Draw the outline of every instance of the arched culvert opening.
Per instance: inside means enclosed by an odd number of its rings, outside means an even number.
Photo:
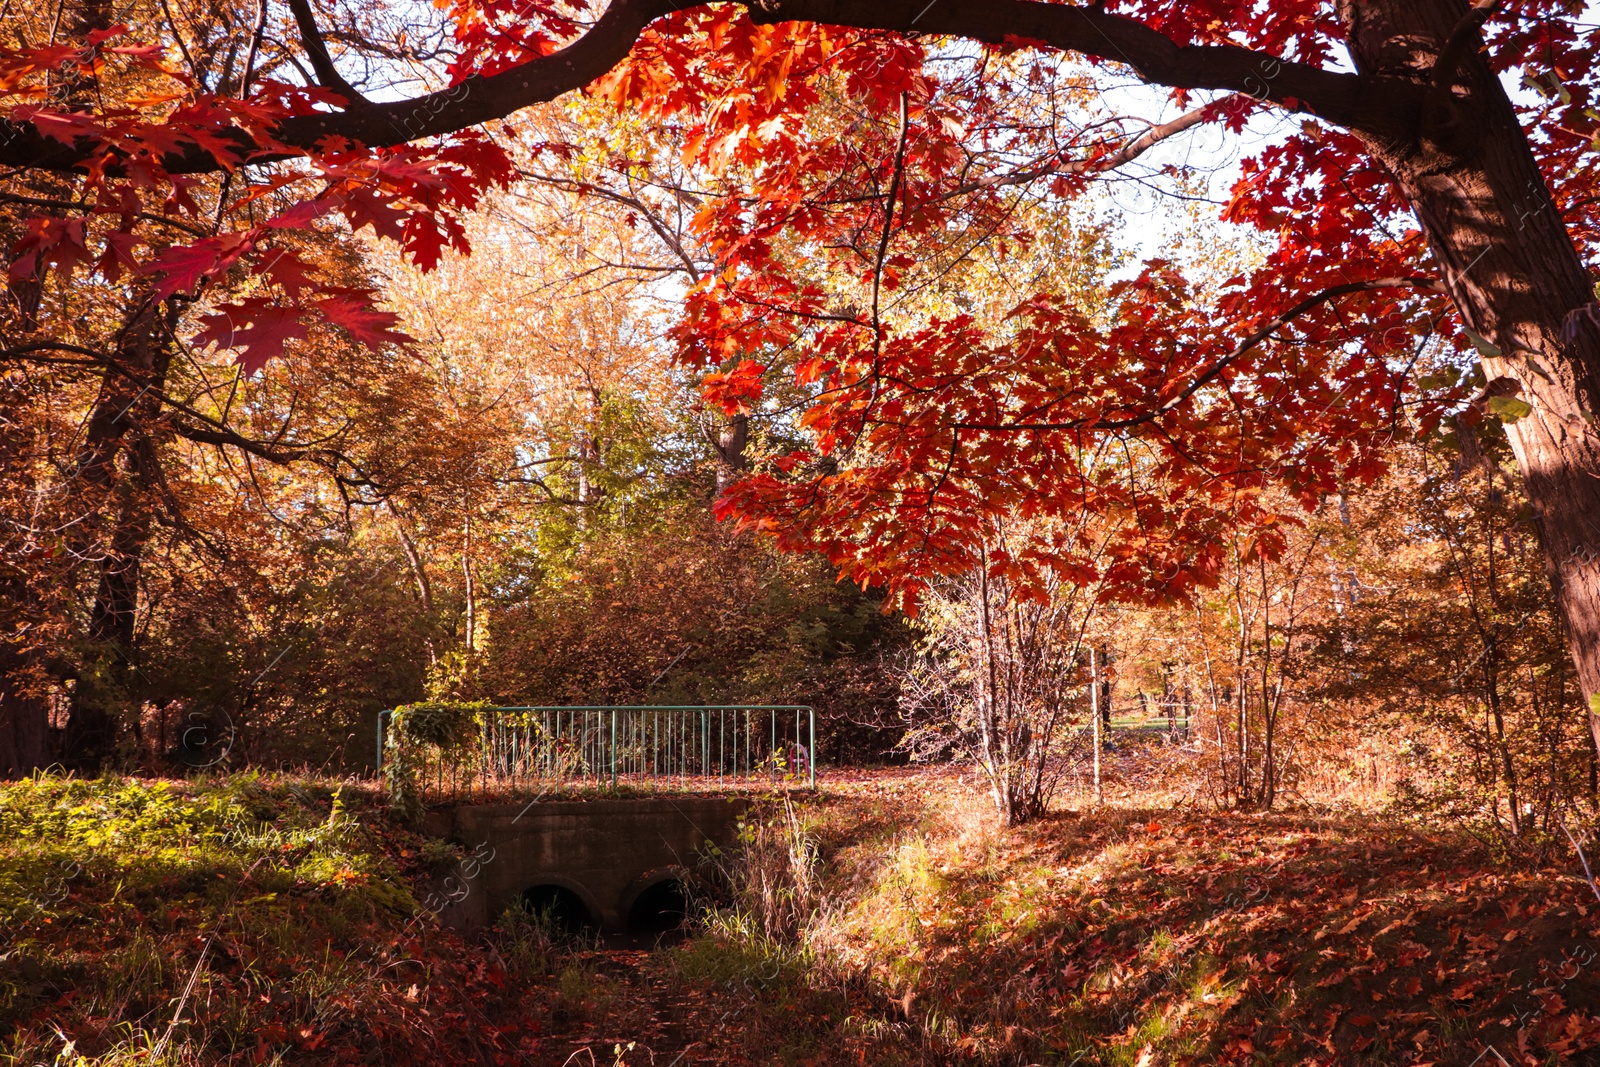
[[[574,936],[592,932],[599,925],[581,896],[572,889],[559,885],[545,884],[531,887],[523,891],[521,898],[523,909],[537,920],[547,923],[552,932]]]
[[[636,898],[627,915],[627,930],[630,935],[656,936],[680,933],[690,912],[690,892],[681,879],[672,878],[657,882],[645,888]]]

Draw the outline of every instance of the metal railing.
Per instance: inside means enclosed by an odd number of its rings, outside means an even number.
[[[1180,701],[1158,702],[1153,701],[1146,704],[1129,702],[1122,706],[1110,709],[1109,728],[1113,731],[1134,731],[1188,736],[1192,721],[1189,704]]]
[[[420,743],[392,736],[393,709],[378,713],[377,766],[381,775],[391,741],[413,745],[410,760],[420,789],[433,795],[573,787],[673,787],[700,791],[804,779],[807,788],[815,789],[815,714],[810,706],[498,706],[475,709],[466,734],[448,743]]]
[[[1117,733],[1150,736],[1165,735],[1171,739],[1188,738],[1195,721],[1190,706],[1182,703],[1152,704],[1145,706],[1132,702],[1113,708],[1102,714],[1102,737],[1109,743]],[[1094,729],[1093,718],[1086,716],[1068,729],[1072,736],[1090,736]]]

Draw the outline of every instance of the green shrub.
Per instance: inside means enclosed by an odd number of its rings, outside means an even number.
[[[384,775],[392,811],[411,824],[419,822],[425,811],[419,774],[425,753],[430,749],[439,754],[470,745],[479,738],[489,705],[486,701],[469,702],[422,702],[397,708],[391,714],[385,738]]]

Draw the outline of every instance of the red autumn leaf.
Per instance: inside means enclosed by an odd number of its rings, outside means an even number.
[[[283,306],[264,298],[249,298],[239,303],[224,305],[202,318],[203,328],[192,338],[197,345],[213,344],[235,353],[235,361],[247,376],[256,373],[271,359],[281,356],[287,342],[307,337],[308,329],[303,321],[307,309],[293,306]]]
[[[1005,47],[1013,50],[1017,49],[1030,48],[1045,50],[1050,50],[1053,46],[1047,41],[1014,34],[1006,34],[1002,39]]]
[[[327,198],[300,201],[269,219],[262,225],[274,229],[302,229],[337,207],[337,202]]]
[[[122,231],[113,231],[106,235],[106,248],[96,266],[99,271],[108,281],[115,282],[121,275],[125,269],[137,269],[138,261],[134,251],[142,241],[133,234]]]
[[[746,359],[741,361],[729,372],[713,372],[704,378],[703,391],[708,400],[720,406],[725,413],[732,414],[750,411],[754,402],[761,396],[764,388],[763,376],[766,368],[753,360]]]
[[[86,34],[84,39],[86,44],[92,48],[98,46],[105,41],[129,34],[129,27],[125,24],[120,23],[107,28],[94,30]]]
[[[253,248],[257,231],[252,230],[225,234],[170,249],[144,265],[145,272],[161,275],[155,291],[164,299],[176,293],[190,293],[202,280],[214,277],[231,267]]]
[[[32,276],[41,264],[56,269],[64,280],[69,279],[77,266],[87,261],[88,251],[85,241],[85,225],[83,219],[58,219],[40,216],[29,220],[26,235],[12,251],[15,256],[8,274],[13,281]]]
[[[14,120],[31,124],[44,135],[69,146],[76,144],[80,139],[97,137],[104,128],[101,120],[92,114],[63,112],[51,109],[30,106],[17,108],[12,114]]]
[[[369,294],[348,293],[319,300],[315,305],[328,321],[343,328],[357,342],[376,351],[386,344],[405,345],[414,343],[414,339],[395,328],[399,318],[393,313],[376,309]]]
[[[260,266],[259,272],[284,289],[291,301],[298,300],[302,293],[318,286],[317,276],[319,272],[313,265],[306,262],[293,252],[286,249],[274,249]]]

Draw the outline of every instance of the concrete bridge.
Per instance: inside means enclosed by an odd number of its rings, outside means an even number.
[[[555,920],[571,928],[587,928],[606,935],[656,933],[676,927],[683,917],[686,892],[698,878],[696,871],[707,843],[729,848],[737,838],[737,824],[752,802],[745,797],[660,796],[644,798],[471,805],[464,804],[428,813],[426,832],[464,845],[471,857],[431,887],[442,904],[441,921],[459,930],[491,925],[507,908],[521,901],[550,912]]]

